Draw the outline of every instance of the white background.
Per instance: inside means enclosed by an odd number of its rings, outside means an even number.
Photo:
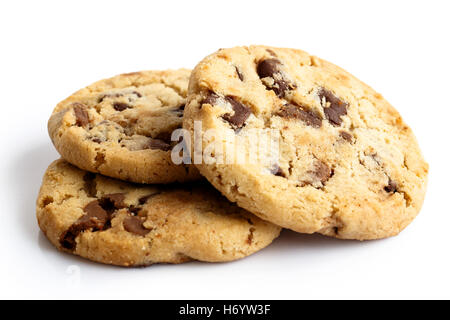
[[[0,129],[1,133],[0,298],[84,298],[203,299],[396,298],[450,298],[450,231],[449,186],[450,90],[449,1],[230,1],[77,1],[2,1],[0,5]],[[35,201],[43,173],[50,162],[58,157],[47,135],[46,122],[56,103],[80,88],[102,78],[142,69],[191,68],[203,57],[219,48],[248,44],[260,44],[299,48],[340,65],[379,91],[397,108],[414,131],[430,167],[428,192],[422,212],[406,230],[395,238],[371,242],[341,241],[316,235],[302,235],[287,231],[269,248],[238,262],[222,264],[189,263],[184,265],[159,265],[141,269],[126,269],[96,264],[56,251],[39,230],[35,218]]]

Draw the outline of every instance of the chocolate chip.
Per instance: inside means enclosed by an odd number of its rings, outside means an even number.
[[[127,94],[131,94],[135,95],[139,98],[143,97],[142,96],[142,94],[136,91],[132,91],[132,92],[125,93],[121,92],[104,94],[98,99],[98,103],[102,103],[105,98],[115,98],[122,97]]]
[[[227,121],[236,129],[242,128],[245,122],[251,114],[251,109],[236,100],[232,97],[227,95],[226,100],[226,101],[230,103],[234,112],[233,116],[230,112],[222,116],[223,119]]]
[[[148,234],[151,230],[145,228],[141,219],[135,216],[129,216],[124,219],[123,224],[125,230],[131,233],[133,233],[140,236],[144,236]]]
[[[98,100],[98,103],[104,102],[102,101],[106,98],[114,98],[121,97],[125,94],[121,93],[111,93],[109,94],[105,94],[101,96]]]
[[[349,133],[345,131],[340,131],[339,133],[340,137],[341,137],[345,140],[349,142],[352,142],[353,136]]]
[[[249,232],[248,237],[246,241],[248,245],[251,245],[253,241],[254,235],[254,231],[255,231],[257,230],[253,227],[252,226],[249,230]]]
[[[135,206],[131,205],[128,210],[129,210],[130,213],[134,216],[138,215],[140,211],[142,208],[138,206]]]
[[[333,175],[333,172],[327,164],[322,161],[318,160],[315,163],[315,168],[314,173],[323,186],[327,180]]]
[[[296,87],[288,82],[283,76],[281,69],[282,64],[279,60],[274,58],[269,59],[263,60],[258,64],[257,69],[258,74],[261,79],[269,77],[273,79],[273,84],[264,83],[268,89],[274,91],[278,97],[283,98],[285,95],[286,91],[291,90]]]
[[[102,141],[100,138],[94,137],[95,138],[91,138],[91,142],[92,141],[96,143],[100,144]]]
[[[278,164],[274,164],[270,171],[273,175],[281,177],[286,177],[286,176],[284,172],[279,166]]]
[[[302,106],[299,106],[291,104],[287,104],[278,111],[277,115],[281,117],[288,118],[298,119],[302,121],[306,124],[315,128],[320,128],[322,124],[322,120],[320,116]]]
[[[86,230],[99,231],[104,230],[110,227],[111,214],[116,210],[127,207],[124,203],[125,195],[124,193],[116,193],[114,194],[109,194],[105,195],[99,200],[94,200],[86,205],[83,210],[85,214],[69,227],[69,229],[61,235],[60,240],[61,246],[69,250],[74,250],[76,246],[76,237],[82,232]],[[92,176],[85,175],[85,182],[91,180]]]
[[[257,68],[257,72],[260,78],[270,77],[274,78],[272,77],[277,73],[282,73],[280,72],[281,62],[277,59],[265,59],[267,60],[263,60],[258,64]]]
[[[237,66],[235,66],[235,69],[239,79],[242,81],[244,81],[244,79],[243,74],[242,74]]]
[[[96,183],[95,178],[96,180],[96,175],[93,173],[88,172],[88,173],[85,174],[83,178],[84,182],[84,189],[88,197],[96,197],[97,192],[96,187]]]
[[[203,104],[211,104],[209,105],[214,106],[219,98],[221,98],[215,93],[210,91],[206,97],[204,99],[202,103]]]
[[[85,105],[81,103],[74,103],[73,106],[74,113],[76,118],[76,125],[80,127],[83,127],[89,124],[89,116]]]
[[[171,145],[160,139],[157,139],[149,138],[149,140],[146,146],[144,146],[144,149],[160,150],[164,151],[168,151],[171,149]]]
[[[94,228],[95,229],[102,229],[105,224],[106,223],[108,218],[108,214],[106,210],[101,206],[99,201],[95,200],[86,205],[84,209],[85,215],[78,220],[84,223],[89,223],[90,227]]]
[[[397,188],[398,188],[397,184],[389,178],[388,185],[384,187],[384,190],[388,193],[393,193],[397,192]]]
[[[318,93],[319,98],[323,101],[323,98],[325,98],[326,103],[329,103],[329,106],[323,105],[325,114],[330,123],[335,126],[339,126],[342,122],[342,118],[341,117],[347,114],[347,110],[348,104],[340,99],[330,91],[324,88],[321,88]]]
[[[109,217],[108,213],[101,207],[99,201],[95,200],[86,205],[84,209],[85,215],[79,218],[75,223],[70,226],[68,230],[61,235],[60,239],[60,243],[63,248],[70,250],[74,250],[76,246],[76,237],[82,232],[86,230],[92,229],[92,231],[96,231],[103,230],[107,224]]]
[[[135,95],[139,98],[143,97],[142,96],[142,94],[136,91],[134,91],[131,93]]]
[[[128,104],[119,102],[117,102],[113,104],[113,107],[115,110],[120,112],[128,108],[130,108],[130,106]]]
[[[113,193],[115,194],[110,194],[104,195],[100,201],[100,204],[106,211],[111,212],[116,211],[114,210],[125,208],[126,206],[124,202],[125,198],[125,193]]]

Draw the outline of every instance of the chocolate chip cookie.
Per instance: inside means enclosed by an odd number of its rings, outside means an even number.
[[[209,151],[208,161],[195,162],[201,173],[230,200],[266,220],[286,228],[305,233],[319,233],[344,239],[376,239],[396,235],[408,225],[418,213],[424,200],[428,169],[412,131],[403,121],[400,115],[380,94],[339,67],[300,50],[275,48],[262,46],[251,46],[219,50],[199,63],[192,73],[183,125],[193,136],[196,131],[201,140],[196,146],[195,155],[199,145],[205,151],[213,140],[230,144],[232,149]],[[245,159],[251,157],[254,152],[249,148],[257,143],[251,137],[263,137],[268,131],[278,133],[276,157],[268,157],[270,161],[248,162],[218,161],[226,154],[226,150],[240,149]]]
[[[64,159],[82,169],[112,177],[139,183],[168,183],[176,181],[181,182],[199,179],[200,175],[194,166],[176,165],[172,162],[171,151],[176,142],[171,141],[171,132],[181,127],[190,70],[181,69],[173,71],[147,71],[125,74],[97,82],[77,92],[57,105],[48,123],[49,134],[56,148]]]
[[[102,263],[123,266],[143,266],[155,263],[179,263],[195,260],[211,262],[231,261],[245,257],[269,245],[279,234],[280,228],[258,218],[229,202],[206,182],[170,185],[139,185],[112,179],[76,168],[64,160],[57,160],[50,166],[45,174],[37,202],[37,217],[40,228],[48,238],[58,249]]]

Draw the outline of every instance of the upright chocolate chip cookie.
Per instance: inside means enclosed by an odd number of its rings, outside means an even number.
[[[97,82],[77,92],[57,105],[48,123],[50,137],[63,158],[80,168],[112,177],[139,183],[167,183],[177,181],[186,181],[200,179],[199,173],[194,166],[176,165],[171,160],[171,150],[178,141],[172,141],[171,135],[174,130],[181,127],[190,70],[177,70],[175,71],[147,71],[125,74]]]
[[[180,263],[192,260],[198,260],[210,262],[229,261],[245,257],[269,245],[279,234],[280,228],[258,218],[229,202],[207,183],[144,186],[116,180],[81,170],[61,159],[51,164],[44,177],[37,203],[37,216],[40,228],[52,243],[59,249],[98,262],[123,266],[139,266],[157,263]]]
[[[396,235],[410,223],[420,210],[424,199],[428,169],[412,131],[403,121],[399,114],[382,96],[347,72],[330,63],[299,50],[252,46],[220,50],[201,61],[192,73],[183,126],[194,136],[194,128],[202,141],[197,141],[193,155],[200,153],[194,160],[201,173],[230,200],[260,217],[278,225],[300,232],[319,233],[345,239],[375,239]],[[256,155],[266,161],[235,161],[236,151],[241,158],[248,159]],[[222,149],[211,151],[212,141],[226,143]],[[274,143],[261,148],[255,148],[268,137]]]

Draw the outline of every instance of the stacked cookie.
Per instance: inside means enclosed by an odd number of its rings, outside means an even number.
[[[220,193],[204,181],[194,165],[175,165],[170,158],[175,142],[170,141],[173,130],[181,127],[187,92],[190,70],[156,72],[152,71],[120,75],[111,79],[103,80],[77,92],[57,105],[49,121],[49,134],[56,148],[63,158],[51,164],[45,175],[37,203],[37,215],[40,227],[53,244],[60,249],[98,262],[126,266],[140,266],[155,263],[180,263],[194,259],[213,262],[234,260],[251,254],[270,244],[279,234],[280,228],[255,216],[225,199]]]
[[[247,256],[269,245],[278,235],[281,227],[304,233],[318,233],[344,239],[369,240],[396,235],[408,225],[419,212],[424,199],[428,167],[411,130],[402,120],[398,112],[375,91],[345,71],[325,61],[299,50],[252,46],[220,50],[201,61],[194,70],[150,71],[125,74],[97,82],[77,92],[57,105],[49,121],[49,133],[62,158],[51,164],[45,175],[37,203],[37,216],[41,229],[57,248],[100,262],[125,266],[148,265],[154,263],[179,263],[193,259],[212,262],[229,261]]]

